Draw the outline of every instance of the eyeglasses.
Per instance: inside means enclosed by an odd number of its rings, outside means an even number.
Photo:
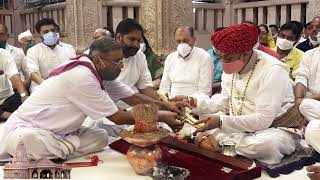
[[[113,61],[110,62],[115,65],[119,65],[122,64],[122,60],[118,61],[111,60]],[[102,59],[99,55],[98,57],[100,61],[104,66],[106,69],[106,66],[104,62],[102,61],[103,57]]]

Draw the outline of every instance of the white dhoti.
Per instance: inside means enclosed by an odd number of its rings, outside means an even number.
[[[304,99],[299,107],[299,109],[302,115],[309,121],[316,120],[320,120],[320,110],[319,112],[320,106],[320,101],[315,100],[313,99]]]
[[[78,131],[70,135],[63,138],[59,139],[56,135],[49,131],[41,129],[33,128],[20,127],[10,132],[6,138],[5,149],[9,154],[14,155],[17,144],[21,142],[25,145],[27,152],[28,158],[36,160],[43,158],[54,159],[59,158],[64,159],[77,157],[85,155],[94,152],[100,151],[104,149],[108,144],[108,135],[106,131],[102,129],[95,128],[95,129],[85,127],[81,127]]]
[[[316,151],[320,153],[320,122],[319,120],[317,121],[313,121],[309,122],[306,128],[305,135],[306,142],[313,147]]]
[[[292,136],[286,132],[282,130],[274,128],[264,130],[253,133],[226,133],[220,129],[215,129],[208,132],[213,135],[220,144],[226,141],[234,141],[236,144],[236,148],[237,154],[242,155],[251,159],[256,159],[262,162],[270,164],[274,164],[279,163],[282,159],[284,155],[290,154],[294,152],[296,147],[296,143]]]

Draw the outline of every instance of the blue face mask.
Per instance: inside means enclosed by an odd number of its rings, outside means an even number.
[[[47,33],[42,36],[43,38],[43,43],[49,46],[53,46],[56,45],[57,41],[58,41],[58,37],[56,32],[49,32]]]
[[[318,44],[319,43],[320,45],[320,33],[319,31],[316,37],[317,37]]]

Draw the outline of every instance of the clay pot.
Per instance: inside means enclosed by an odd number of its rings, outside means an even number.
[[[127,153],[127,157],[128,161],[131,165],[136,173],[139,175],[146,175],[148,171],[152,169],[157,166],[158,162],[160,162],[162,155],[161,149],[156,145],[154,145],[146,147],[141,147],[134,145],[129,148],[129,149]]]

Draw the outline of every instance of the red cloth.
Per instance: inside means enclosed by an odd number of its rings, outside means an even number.
[[[190,176],[186,179],[191,180],[204,180],[208,179],[231,180],[246,180],[253,179],[257,178],[261,176],[261,167],[256,167],[249,170],[247,169],[243,169],[231,166],[222,162],[211,159],[198,155],[184,151],[180,151],[174,150],[177,152],[172,154],[172,149],[162,143],[160,146],[162,150],[163,156],[163,161],[169,165],[181,167],[188,169],[190,172]],[[109,145],[111,148],[116,150],[122,153],[126,153],[129,148],[132,145],[123,140],[119,140]],[[224,168],[233,169],[228,173],[222,170]]]
[[[103,91],[104,89],[104,88],[102,80],[99,75],[95,68],[93,67],[91,63],[84,61],[82,61],[78,60],[82,57],[88,57],[88,55],[84,54],[81,55],[75,58],[74,58],[70,60],[74,60],[67,64],[61,66],[57,68],[52,70],[49,74],[49,78],[55,76],[56,76],[62,73],[72,69],[77,66],[80,65],[84,66],[90,69],[91,71],[95,76],[98,80]]]
[[[258,40],[258,35],[256,26],[247,23],[243,23],[241,24],[236,24],[238,25],[231,26],[221,31],[216,32],[212,34],[211,38],[212,44],[217,50],[227,54],[238,54],[247,51],[251,50],[257,42]]]
[[[276,54],[278,53],[265,46],[261,44],[258,46],[258,50],[260,50],[278,59],[280,59],[278,54]]]

